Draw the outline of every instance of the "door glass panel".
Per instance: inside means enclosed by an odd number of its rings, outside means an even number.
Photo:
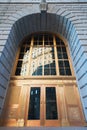
[[[46,87],[46,119],[53,120],[58,119],[57,109],[56,98],[56,92],[54,87]]]
[[[31,119],[36,120],[40,119],[40,88],[38,87],[32,87],[30,93],[30,98],[29,107],[28,116],[28,120],[33,120]]]

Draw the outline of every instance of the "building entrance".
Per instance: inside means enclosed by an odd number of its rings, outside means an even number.
[[[40,86],[33,86],[29,87],[29,102],[28,106],[26,126],[60,126],[67,125],[65,126],[71,125],[69,126],[77,125],[75,126],[83,125],[84,120],[82,122],[83,116],[81,108],[80,99],[79,99],[76,85],[42,85]]]
[[[80,99],[78,92],[78,89],[76,83],[75,78],[72,77],[70,80],[69,76],[67,80],[67,78],[63,79],[65,80],[53,78],[55,79],[53,81],[52,78],[47,78],[46,76],[46,79],[30,79],[16,78],[12,78],[10,83],[6,99],[2,115],[2,125],[5,126],[25,126],[30,127],[49,126],[83,126],[84,124],[84,117],[81,104]]]
[[[16,57],[15,62],[12,73],[11,78],[9,85],[5,102],[4,107],[1,118],[1,125],[6,126],[28,126],[26,127],[37,126],[83,126],[84,124],[84,117],[81,104],[80,98],[78,92],[76,81],[76,79],[74,75],[74,71],[72,65],[69,51],[67,43],[66,43],[60,38],[56,35],[50,33],[46,33],[45,32],[41,33],[38,33],[32,34],[24,39],[19,47]]]

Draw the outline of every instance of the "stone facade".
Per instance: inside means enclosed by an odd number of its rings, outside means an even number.
[[[55,2],[59,3],[64,2],[62,3],[67,2],[71,2],[69,3],[74,2],[87,2],[87,0],[46,0],[46,1],[51,3]],[[3,0],[5,1],[1,0],[0,1],[1,2],[22,2],[23,3],[28,2],[29,4],[29,2],[33,3],[36,2],[34,3],[38,2],[38,3],[42,0]]]
[[[60,4],[60,0],[56,3],[52,2],[48,2],[47,12],[41,12],[39,2],[37,1],[33,3],[33,2],[26,0],[25,3],[20,3],[23,2],[22,0],[20,1],[12,0],[13,3],[9,3],[11,2],[7,0],[3,2],[10,2],[8,3],[0,3],[0,113],[1,113],[3,106],[5,97],[9,82],[10,78],[11,70],[15,59],[15,55],[18,48],[18,46],[21,40],[26,36],[32,33],[42,31],[46,31],[60,34],[68,43],[71,54],[73,64],[79,89],[81,99],[85,116],[86,122],[87,120],[87,0],[76,0],[76,2],[68,0],[63,0]],[[15,2],[19,2],[19,3],[15,3]]]

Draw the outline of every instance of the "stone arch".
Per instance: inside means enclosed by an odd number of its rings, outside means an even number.
[[[87,107],[85,103],[86,102],[85,97],[87,95],[85,90],[87,89],[86,87],[87,85],[86,81],[87,69],[86,70],[87,62],[85,51],[82,45],[82,43],[78,35],[75,27],[73,23],[67,18],[66,18],[63,16],[55,14],[47,13],[35,13],[37,14],[33,14],[25,16],[16,21],[13,25],[10,32],[9,36],[7,40],[4,48],[2,48],[2,52],[0,62],[1,62],[0,67],[2,67],[2,70],[0,70],[1,77],[0,81],[2,88],[2,97],[3,97],[0,106],[1,104],[1,110],[3,107],[3,105],[7,88],[9,83],[11,71],[13,63],[18,46],[22,39],[26,36],[32,33],[37,32],[44,31],[53,32],[57,34],[59,34],[58,33],[68,41],[71,54],[77,79],[80,92],[80,94],[84,110],[85,115],[87,116]],[[4,92],[3,90],[4,87]],[[82,58],[82,62],[81,60]],[[6,60],[7,59],[9,60]],[[86,68],[83,68],[84,67]]]

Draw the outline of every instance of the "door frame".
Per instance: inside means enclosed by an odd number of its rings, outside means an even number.
[[[61,120],[60,114],[61,116],[60,111],[60,106],[59,108],[60,104],[59,106],[60,103],[58,93],[59,93],[58,90],[58,85],[52,84],[51,85],[47,84],[43,85],[39,84],[41,85],[28,85],[27,87],[28,91],[27,92],[26,107],[25,122],[25,126],[60,126],[60,121],[61,123],[60,118]],[[29,106],[30,98],[30,89],[33,87],[40,87],[40,120],[27,120]],[[46,87],[55,87],[56,93],[56,99],[57,109],[57,113],[58,119],[54,120],[50,120],[46,119],[46,90],[45,92]]]

